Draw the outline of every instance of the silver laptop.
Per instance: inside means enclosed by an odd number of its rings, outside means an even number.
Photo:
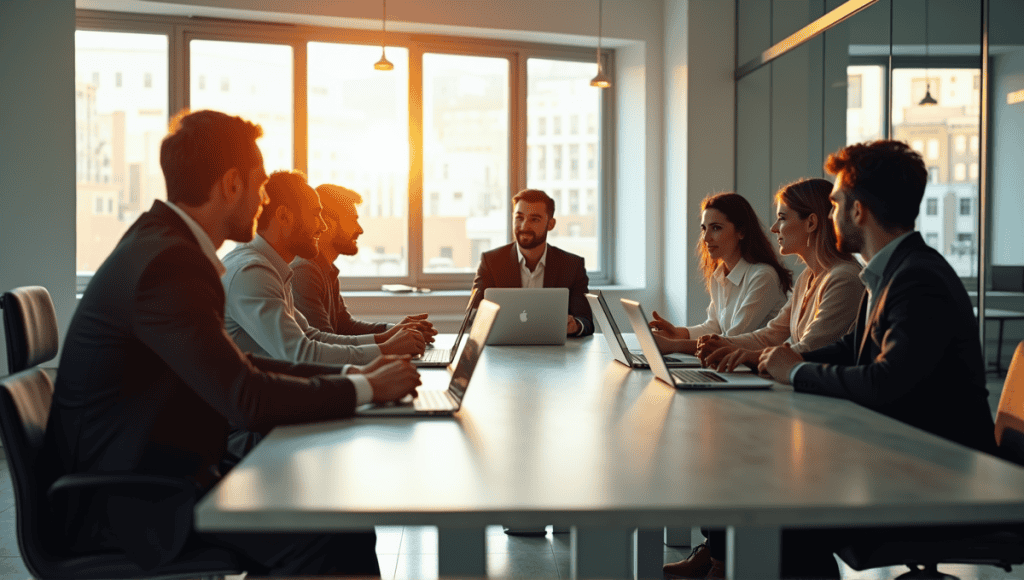
[[[566,338],[569,290],[565,288],[488,288],[484,293],[485,298],[498,304],[501,310],[487,344],[498,345],[565,344]]]
[[[612,313],[600,291],[585,294],[594,314],[597,319],[614,359],[622,364],[635,368],[651,368],[641,350],[630,350],[622,336],[616,324]],[[666,365],[671,368],[676,367],[701,367],[701,362],[697,356],[679,353],[663,355]]]
[[[457,351],[466,329],[471,323],[475,309],[474,300],[476,296],[476,289],[472,289],[471,293],[462,324],[454,343],[450,349],[428,347],[423,354],[412,359],[411,363],[417,367],[425,367],[429,368],[438,367],[446,367],[454,362]]]
[[[749,373],[721,373],[707,369],[669,369],[666,365],[652,333],[648,325],[648,321],[639,303],[624,298],[620,300],[643,350],[657,379],[680,389],[768,389],[773,385],[771,381]]]
[[[466,343],[455,366],[446,372],[438,370],[421,373],[422,384],[417,388],[417,397],[391,404],[369,404],[356,410],[356,416],[410,416],[451,415],[459,410],[476,366],[499,311],[499,306],[484,299],[479,305]],[[447,388],[440,388],[446,380]]]

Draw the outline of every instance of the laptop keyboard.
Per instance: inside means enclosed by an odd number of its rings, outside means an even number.
[[[451,351],[448,349],[430,349],[425,351],[419,360],[426,362],[437,363],[445,362],[446,363],[450,361],[451,357]]]
[[[429,390],[419,391],[415,401],[415,409],[432,410],[444,410],[451,409],[453,406],[447,394],[447,391]]]
[[[726,379],[711,371],[701,370],[672,370],[671,373],[679,382],[686,383],[726,382]]]

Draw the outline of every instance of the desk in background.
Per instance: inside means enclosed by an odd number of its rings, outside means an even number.
[[[706,525],[729,528],[730,573],[733,578],[760,578],[777,567],[780,527],[1024,520],[1024,469],[946,441],[843,400],[795,393],[786,386],[765,392],[680,392],[655,380],[649,371],[632,371],[612,361],[602,337],[572,340],[564,347],[487,347],[468,391],[462,411],[454,418],[402,419],[357,419],[276,429],[196,506],[197,528],[212,531],[330,531],[384,525],[438,525],[440,576],[486,576],[484,526],[502,523],[515,527],[576,526],[573,560],[577,578],[631,578],[638,560],[640,577],[661,577],[662,526]]]

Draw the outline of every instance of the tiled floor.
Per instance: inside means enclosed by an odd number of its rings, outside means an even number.
[[[489,578],[514,579],[541,579],[560,580],[570,578],[569,547],[569,534],[548,532],[544,537],[506,536],[499,525],[487,528],[487,566]],[[384,580],[431,580],[437,578],[437,531],[430,527],[378,527],[377,552]],[[15,531],[15,516],[13,490],[6,460],[0,458],[0,580],[28,580],[30,576],[19,555]],[[1009,573],[993,567],[943,565],[939,569],[964,579],[995,580],[1024,579],[1024,567],[1016,567]],[[866,580],[895,578],[907,568],[881,568],[858,573],[842,565],[843,578]],[[689,549],[666,547],[664,552],[665,562],[675,561],[689,554]],[[993,379],[989,385],[993,410],[997,407],[1002,381]]]

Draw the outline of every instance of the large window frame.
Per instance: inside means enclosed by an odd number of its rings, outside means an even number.
[[[526,187],[527,166],[527,60],[537,58],[593,63],[594,55],[592,48],[450,36],[388,32],[387,45],[406,48],[409,52],[409,70],[381,74],[409,74],[409,135],[410,155],[408,201],[408,271],[406,276],[341,278],[342,287],[351,290],[379,290],[383,284],[400,284],[437,290],[468,290],[473,278],[472,273],[428,273],[423,270],[423,128],[422,78],[423,54],[428,53],[506,58],[509,62],[509,203],[514,193]],[[294,168],[306,171],[308,167],[307,42],[379,45],[381,35],[375,31],[264,22],[78,10],[76,16],[76,30],[165,34],[168,39],[168,110],[170,115],[189,107],[190,67],[190,44],[192,40],[229,41],[289,45],[293,52],[293,151]],[[601,258],[599,264],[588,264],[591,284],[596,286],[613,284],[614,166],[614,89],[604,89],[601,94],[601,121],[598,126],[600,147],[599,160],[599,202],[601,210],[597,241]],[[602,52],[607,73],[614,68],[614,50]],[[80,293],[92,276],[88,273],[79,273],[77,283]],[[511,222],[510,202],[506,207],[506,224]],[[506,240],[513,241],[510,227]]]

